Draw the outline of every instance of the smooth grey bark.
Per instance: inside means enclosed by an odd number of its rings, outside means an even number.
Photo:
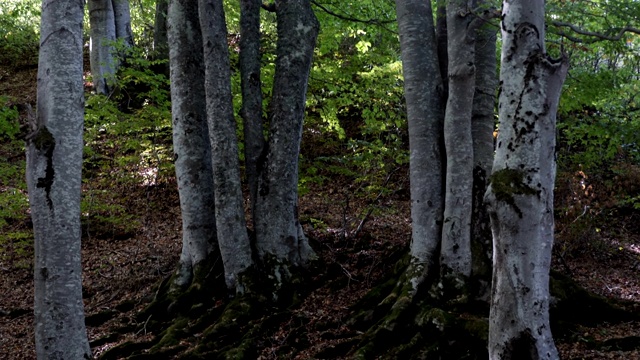
[[[484,24],[478,28],[476,35],[475,48],[476,80],[473,101],[471,130],[473,141],[473,204],[471,233],[473,265],[472,272],[478,287],[475,295],[488,301],[490,293],[490,286],[492,251],[492,237],[489,216],[484,203],[484,195],[487,188],[493,160],[493,132],[495,128],[495,120],[494,116],[497,85],[498,84],[496,50],[496,36],[497,28],[489,23],[488,13]],[[482,6],[485,1],[478,1],[477,4]]]
[[[274,283],[276,292],[291,276],[290,267],[305,266],[315,255],[302,231],[298,218],[298,163],[308,80],[319,24],[311,8],[309,0],[279,0],[275,2],[277,18],[277,57],[270,113],[269,139],[259,166],[260,172],[255,223],[257,251],[267,274]]]
[[[95,91],[99,94],[106,94],[110,92],[116,67],[115,59],[113,55],[113,43],[116,39],[116,33],[114,11],[111,0],[88,0],[88,4],[90,24],[90,61],[92,78]]]
[[[116,39],[122,39],[124,45],[130,47],[134,45],[134,41],[131,26],[130,7],[129,0],[112,0],[112,5],[114,12],[114,16]]]
[[[411,218],[412,216],[411,268],[408,273],[414,293],[427,276],[427,272],[432,269],[438,260],[436,252],[441,238],[443,203],[442,146],[443,142],[442,135],[443,129],[442,88],[431,4],[427,1],[417,0],[396,0],[396,10],[398,22],[402,55],[404,82],[404,89],[407,109],[410,155]]]
[[[436,0],[436,34],[437,48],[440,70],[440,75],[443,85],[443,95],[441,98],[442,104],[441,108],[445,109],[448,95],[448,72],[447,33],[446,8],[447,0]]]
[[[153,45],[154,51],[153,58],[156,60],[169,60],[169,52],[167,32],[167,16],[169,0],[156,0],[156,7],[154,23],[154,40]],[[165,74],[169,78],[169,63],[160,65],[158,68],[159,73]]]
[[[475,85],[475,71],[474,55],[475,30],[472,25],[474,18],[467,0],[451,0],[447,3],[446,12],[448,52],[448,86],[449,90],[444,123],[444,137],[447,157],[444,214],[441,249],[441,266],[443,279],[452,278],[456,287],[462,286],[471,274],[471,226],[473,171],[473,143],[471,129],[472,108]]]
[[[239,114],[243,117],[244,131],[245,172],[250,195],[252,221],[254,216],[258,185],[258,162],[265,145],[264,130],[264,125],[262,117],[262,94],[260,74],[261,67],[260,62],[260,16],[261,0],[241,0],[240,29],[240,39],[239,46],[240,50],[239,59],[242,94],[242,107]]]
[[[174,282],[175,287],[183,288],[189,285],[198,271],[198,264],[216,254],[217,245],[214,205],[214,185],[211,160],[211,149],[207,125],[206,102],[204,82],[203,44],[199,21],[197,1],[187,0],[170,0],[168,12],[168,36],[170,47],[173,141],[176,175],[177,179],[182,217],[183,243],[180,261]]]
[[[34,304],[36,352],[38,359],[89,359],[91,355],[85,326],[82,296],[80,208],[84,109],[83,66],[83,0],[43,0],[42,4],[41,33],[38,72],[37,105],[37,116],[32,133],[27,136],[27,167],[26,174],[34,233],[35,257],[34,274],[35,300]]]
[[[236,132],[237,126],[233,113],[233,106],[231,88],[231,75],[227,39],[227,30],[222,0],[199,0],[200,24],[203,38],[208,125],[213,157],[212,161],[215,187],[215,207],[217,235],[225,272],[225,280],[229,289],[240,294],[246,291],[241,276],[253,263],[250,244],[246,226],[240,175],[237,137]]]
[[[511,0],[503,2],[502,19],[502,47],[500,80],[502,88],[499,99],[499,132],[493,170],[485,201],[489,205],[494,241],[494,255],[493,282],[489,323],[489,353],[491,359],[559,359],[549,326],[549,274],[554,233],[553,198],[555,171],[556,114],[560,93],[568,68],[567,57],[558,60],[550,58],[545,49],[544,0]]]

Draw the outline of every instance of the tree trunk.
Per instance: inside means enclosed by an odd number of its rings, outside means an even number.
[[[237,293],[245,293],[245,287],[240,276],[252,265],[251,249],[246,225],[240,176],[237,139],[236,132],[237,126],[233,113],[231,86],[231,78],[227,39],[227,31],[222,0],[199,0],[200,23],[204,45],[205,75],[205,86],[207,98],[207,111],[210,139],[213,156],[212,160],[215,188],[215,209],[218,240],[225,271],[226,285]]]
[[[239,57],[241,78],[242,96],[242,106],[240,113],[244,122],[244,138],[245,172],[250,194],[252,221],[254,217],[258,185],[258,162],[265,145],[264,133],[264,126],[262,118],[262,94],[260,74],[261,67],[260,62],[260,14],[261,0],[240,0],[241,10],[240,28],[241,36],[239,45],[240,49]]]
[[[444,135],[447,157],[444,219],[442,232],[441,259],[442,278],[457,288],[463,287],[471,273],[471,225],[473,172],[473,143],[471,131],[471,118],[475,81],[474,46],[475,30],[472,23],[475,18],[466,0],[450,0],[447,5],[448,77],[449,92],[444,123]]]
[[[495,95],[497,87],[496,28],[488,22],[491,17],[487,12],[483,25],[478,28],[475,43],[475,54],[476,76],[471,125],[473,141],[473,202],[471,234],[472,248],[472,272],[474,279],[474,296],[489,301],[492,262],[492,237],[489,216],[484,203],[484,197],[487,187],[493,159],[494,148],[493,143],[493,132],[495,128]],[[476,2],[482,6],[485,1]]]
[[[396,0],[396,8],[400,37],[403,65],[404,85],[409,130],[410,156],[411,213],[412,221],[411,266],[409,277],[414,293],[426,277],[428,272],[437,262],[436,252],[440,242],[443,205],[442,151],[443,111],[441,107],[442,90],[432,10],[429,2],[418,0]]]
[[[133,35],[131,27],[130,7],[129,0],[112,0],[112,5],[114,10],[114,14],[115,28],[116,39],[122,39],[124,45],[130,47],[134,45]]]
[[[168,12],[168,37],[170,46],[173,141],[176,174],[180,199],[183,229],[183,244],[178,271],[173,283],[182,289],[191,284],[193,278],[198,272],[198,265],[212,256],[217,249],[214,203],[214,186],[211,161],[211,149],[207,126],[206,101],[204,84],[203,43],[199,23],[197,2],[186,0],[171,0]]]
[[[80,210],[84,107],[83,70],[83,0],[56,1],[46,0],[42,3],[41,38],[39,54],[37,116],[34,132],[27,136],[27,181],[34,232],[35,258],[34,273],[35,301],[34,305],[36,352],[38,359],[86,359],[91,357],[84,320],[82,293],[82,284]]]
[[[169,0],[156,0],[156,9],[154,23],[154,35],[153,46],[154,50],[153,57],[156,60],[169,60],[169,53],[167,31],[167,16]],[[156,71],[169,77],[169,63],[158,65]]]
[[[111,0],[88,0],[88,5],[90,21],[90,56],[91,72],[95,91],[99,94],[106,94],[110,92],[113,84],[113,78],[116,67],[113,52],[112,42],[116,40],[116,33],[114,11]]]
[[[436,0],[436,35],[438,58],[439,59],[440,75],[443,85],[443,95],[441,96],[442,108],[445,110],[448,96],[448,72],[447,33],[446,10],[447,0]]]
[[[502,17],[502,61],[500,78],[502,87],[499,102],[499,131],[496,153],[486,199],[489,206],[494,238],[494,262],[489,335],[490,359],[557,359],[558,355],[549,326],[549,273],[554,232],[553,195],[555,172],[555,151],[556,113],[562,85],[567,73],[568,63],[567,58],[552,60],[545,52],[544,0],[525,1],[524,0],[504,1]]]
[[[256,207],[256,247],[267,273],[273,282],[275,295],[284,283],[290,280],[291,274],[288,268],[306,265],[313,256],[313,252],[301,230],[301,226],[298,220],[298,163],[308,80],[319,25],[308,0],[295,1],[291,0],[277,0],[276,4],[277,22],[277,56],[270,115],[270,135],[264,157],[259,165],[261,169]]]

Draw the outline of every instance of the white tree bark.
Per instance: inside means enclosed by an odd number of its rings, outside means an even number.
[[[199,23],[197,2],[189,0],[171,0],[168,13],[168,34],[170,50],[173,141],[176,173],[179,193],[183,228],[183,244],[178,271],[174,284],[181,288],[190,285],[198,270],[198,265],[209,258],[217,249],[214,203],[214,186],[211,161],[211,148],[208,134],[204,80],[205,71],[203,62],[202,37]]]
[[[319,24],[311,8],[310,0],[277,0],[276,4],[278,40],[276,65],[271,106],[269,140],[260,164],[260,175],[255,217],[256,243],[258,254],[270,277],[277,293],[280,286],[288,281],[291,275],[289,268],[306,265],[313,255],[312,251],[298,221],[298,163],[308,80]]]
[[[42,4],[41,36],[38,72],[38,89],[36,130],[27,137],[27,180],[32,219],[34,228],[35,260],[34,270],[35,300],[34,304],[36,351],[37,359],[86,359],[91,357],[85,326],[82,296],[80,208],[84,107],[82,50],[83,46],[83,0],[44,0]]]
[[[448,85],[449,89],[444,124],[444,135],[447,157],[444,219],[442,233],[441,256],[442,279],[451,278],[454,286],[458,287],[464,285],[471,274],[471,228],[473,169],[473,143],[471,129],[472,108],[475,85],[475,29],[472,24],[475,17],[468,6],[470,2],[463,0],[450,0],[446,6],[447,39],[448,43]]]
[[[227,31],[222,0],[199,0],[200,25],[202,30],[204,51],[208,125],[213,156],[212,160],[215,188],[215,209],[218,240],[225,271],[226,284],[232,290],[240,294],[245,292],[245,285],[242,281],[242,274],[253,264],[250,244],[246,226],[241,185],[236,131],[237,125],[234,118],[231,88],[231,77],[227,39]]]
[[[502,61],[500,78],[502,86],[499,103],[499,132],[494,164],[486,200],[489,206],[494,240],[494,267],[490,317],[489,350],[491,359],[557,359],[558,355],[552,336],[549,323],[549,274],[554,231],[553,204],[553,193],[555,173],[555,119],[561,88],[567,72],[568,62],[566,58],[552,60],[545,52],[544,0],[510,0],[503,3],[502,24]]]
[[[90,56],[91,72],[95,91],[99,94],[106,94],[110,92],[116,67],[113,51],[112,43],[116,40],[116,33],[114,11],[111,0],[88,0],[88,5],[90,21]]]
[[[414,293],[437,262],[436,250],[440,242],[443,205],[442,148],[443,115],[442,102],[442,90],[431,2],[419,0],[396,0],[396,8],[400,37],[403,64],[404,86],[409,130],[410,156],[411,214],[412,219],[411,268],[408,273]]]

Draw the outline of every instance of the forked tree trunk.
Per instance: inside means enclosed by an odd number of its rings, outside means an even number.
[[[474,56],[475,29],[473,25],[476,18],[468,7],[469,2],[465,0],[450,0],[447,4],[446,12],[448,51],[448,85],[449,89],[444,124],[444,135],[447,157],[444,215],[441,250],[441,275],[446,282],[457,288],[464,286],[471,274],[471,225],[473,172],[473,145],[471,129],[472,108],[475,85],[475,70]]]
[[[240,113],[244,122],[244,138],[245,172],[250,195],[252,221],[254,216],[258,185],[258,162],[265,145],[263,120],[262,115],[262,93],[260,72],[261,68],[260,61],[260,16],[261,0],[241,0],[240,29],[241,36],[239,45],[240,49],[239,59],[242,93],[242,106]]]
[[[555,157],[556,113],[562,85],[567,73],[568,63],[566,58],[552,60],[545,52],[544,0],[510,0],[503,3],[502,24],[502,60],[500,77],[502,88],[499,101],[499,133],[494,164],[486,200],[489,205],[494,239],[494,267],[490,317],[489,350],[491,359],[557,359],[558,355],[552,336],[549,323],[549,274],[554,233],[553,198],[555,171]]]
[[[174,282],[174,287],[183,288],[191,284],[193,278],[199,271],[199,265],[217,252],[217,247],[214,205],[214,186],[211,161],[211,150],[207,124],[205,89],[204,85],[203,42],[199,22],[197,1],[187,0],[171,0],[168,12],[168,36],[170,47],[173,142],[176,174],[179,193],[182,218],[183,242],[180,262]]]
[[[27,136],[27,181],[34,232],[35,258],[34,273],[35,301],[34,305],[36,352],[38,359],[89,359],[91,355],[84,320],[82,285],[80,210],[84,107],[83,70],[83,0],[45,0],[42,5],[41,38],[39,53],[36,130]]]
[[[231,77],[227,39],[227,31],[222,0],[199,0],[200,25],[202,30],[204,48],[205,72],[205,86],[207,98],[207,111],[210,139],[213,155],[212,159],[215,189],[215,201],[216,225],[220,250],[224,266],[226,283],[229,289],[240,294],[245,292],[245,285],[242,280],[242,275],[252,264],[251,250],[246,225],[241,184],[236,130],[237,126],[233,113],[231,86]]]
[[[319,25],[308,0],[277,0],[276,4],[277,22],[277,57],[270,113],[270,129],[267,147],[259,165],[261,171],[259,179],[258,196],[256,204],[256,245],[258,253],[272,282],[276,293],[291,277],[290,267],[305,266],[314,254],[302,232],[298,217],[298,162],[308,81]]]
[[[112,45],[116,38],[116,33],[114,11],[111,0],[88,0],[88,4],[90,24],[90,56],[91,72],[95,91],[99,94],[106,94],[110,92],[113,84],[113,78],[116,68]]]
[[[410,282],[414,293],[437,263],[437,250],[441,237],[441,226],[443,206],[442,147],[443,116],[442,103],[442,90],[431,2],[419,0],[396,0],[396,8],[400,37],[403,64],[404,86],[407,110],[410,150],[411,213],[412,219],[411,266],[408,272]]]

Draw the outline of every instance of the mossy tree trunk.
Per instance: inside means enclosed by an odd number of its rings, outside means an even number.
[[[486,199],[489,206],[494,238],[494,262],[490,318],[489,350],[491,359],[557,359],[558,355],[551,333],[549,321],[549,275],[554,232],[553,197],[555,174],[555,156],[556,114],[560,93],[568,68],[567,58],[553,60],[545,51],[544,0],[527,1],[513,0],[503,2],[502,25],[502,61],[500,77],[502,87],[499,102],[499,131],[496,153]]]
[[[42,4],[41,37],[38,68],[37,113],[32,133],[27,136],[27,181],[34,234],[35,258],[34,273],[35,300],[34,305],[35,339],[37,359],[89,359],[91,355],[86,331],[82,296],[80,208],[83,141],[84,101],[83,72],[83,0],[45,0]]]

